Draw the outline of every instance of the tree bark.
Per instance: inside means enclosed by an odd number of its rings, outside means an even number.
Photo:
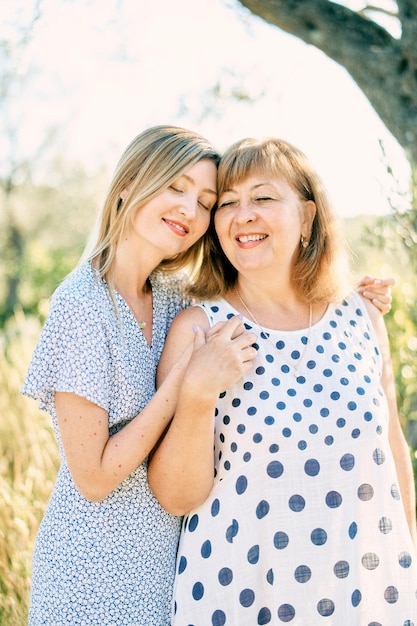
[[[397,0],[399,21],[401,26],[401,37],[397,39],[381,26],[366,16],[328,0],[299,0],[239,0],[242,5],[266,21],[316,47],[345,68],[368,99],[371,105],[388,129],[404,149],[412,165],[417,165],[417,2],[413,0]]]

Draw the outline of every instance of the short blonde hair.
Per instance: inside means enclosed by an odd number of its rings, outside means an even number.
[[[137,210],[168,187],[174,181],[197,162],[203,159],[212,160],[217,166],[220,156],[205,138],[194,132],[176,126],[160,125],[149,128],[133,139],[122,155],[117,165],[103,206],[98,218],[95,230],[82,258],[91,261],[102,277],[107,276],[114,265],[117,243],[125,231],[131,228]],[[179,270],[187,266],[197,264],[201,257],[203,243],[201,239],[186,251],[171,259],[166,259],[157,268],[168,271]],[[120,196],[126,190],[129,190],[122,203]]]
[[[269,138],[261,140],[246,138],[235,143],[227,149],[220,161],[218,169],[218,198],[226,190],[254,175],[262,174],[272,178],[283,177],[298,195],[301,200],[312,201],[316,204],[316,211],[307,248],[300,246],[292,277],[298,291],[303,299],[312,303],[339,301],[348,291],[347,282],[350,283],[347,247],[340,222],[332,209],[320,178],[302,152],[291,144],[281,139]],[[212,299],[223,296],[236,282],[237,272],[222,251],[214,226],[214,212],[213,210],[209,229],[204,239],[204,261],[190,289],[190,295],[199,299]]]

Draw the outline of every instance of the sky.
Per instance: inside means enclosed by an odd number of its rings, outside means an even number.
[[[233,0],[47,0],[41,0],[41,16],[19,65],[19,73],[29,77],[8,113],[18,129],[17,144],[22,153],[34,154],[52,127],[60,129],[56,140],[65,159],[79,162],[87,169],[93,171],[103,164],[112,170],[124,148],[136,134],[152,124],[171,123],[194,129],[209,138],[220,151],[243,136],[261,137],[274,135],[292,142],[306,153],[324,180],[336,210],[343,216],[386,214],[390,211],[387,196],[393,181],[387,176],[379,141],[383,142],[389,163],[403,186],[407,186],[409,168],[402,150],[383,125],[362,93],[345,70],[316,49],[253,16]],[[3,36],[12,35],[11,20],[24,25],[31,15],[32,0],[1,0]],[[39,158],[37,176],[47,176],[47,161]],[[0,143],[0,152],[8,153],[3,133]],[[350,0],[350,7],[357,8],[360,0]],[[244,96],[237,101],[233,94]],[[0,119],[0,132],[5,122]]]

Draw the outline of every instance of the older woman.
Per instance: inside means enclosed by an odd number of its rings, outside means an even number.
[[[173,514],[186,513],[178,555],[172,624],[176,626],[212,626],[292,623],[302,626],[326,623],[341,626],[414,625],[417,611],[415,498],[409,450],[399,423],[387,336],[383,320],[373,304],[354,292],[344,294],[346,261],[339,227],[318,177],[303,154],[284,140],[247,140],[236,143],[223,155],[218,172],[218,205],[207,241],[206,259],[192,293],[203,302],[179,314],[171,327],[158,372],[161,382],[183,352],[194,330],[195,349],[185,374],[174,418],[151,462],[149,473],[150,486],[164,507]],[[237,323],[233,337],[222,322],[241,315],[246,329],[257,334],[256,344],[241,350],[243,378],[228,388],[225,355],[243,331]]]

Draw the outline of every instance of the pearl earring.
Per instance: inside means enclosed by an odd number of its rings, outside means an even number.
[[[309,240],[307,239],[302,235],[301,234],[300,243],[303,249],[305,249],[307,248],[309,244]]]

